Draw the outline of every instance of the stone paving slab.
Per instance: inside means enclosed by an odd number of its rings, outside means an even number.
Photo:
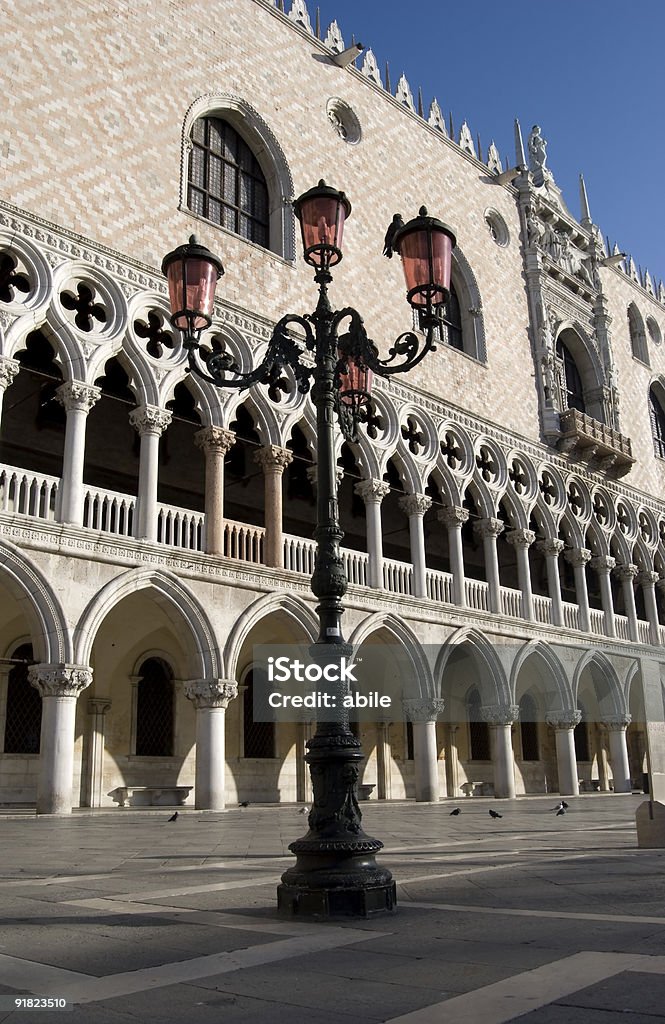
[[[386,842],[381,859],[398,880],[399,913],[365,920],[315,923],[276,917],[275,888],[282,871],[292,862],[287,847],[307,826],[297,807],[256,806],[213,815],[184,810],[174,824],[163,811],[86,813],[60,819],[0,814],[0,994],[58,995],[57,987],[84,1001],[64,1015],[0,1010],[0,1020],[97,1024],[278,1024],[391,1022],[395,1024],[500,1024],[513,1019],[534,1024],[648,1024],[665,1017],[665,850],[637,850],[633,815],[642,798],[590,795],[574,800],[564,820],[552,816],[553,797],[499,802],[504,818],[493,824],[486,811],[498,802],[479,799],[461,803],[462,815],[450,819],[451,804],[364,804],[365,830]]]

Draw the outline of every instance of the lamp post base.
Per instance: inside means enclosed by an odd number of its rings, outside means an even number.
[[[281,916],[327,918],[347,916],[356,917],[367,917],[382,913],[394,912],[396,908],[396,889],[395,882],[391,880],[377,885],[342,887],[311,886],[282,884],[277,888],[278,912]]]

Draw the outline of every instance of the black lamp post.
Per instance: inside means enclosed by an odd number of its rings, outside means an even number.
[[[218,387],[247,388],[254,384],[280,385],[282,369],[289,366],[302,393],[310,391],[317,415],[317,489],[316,562],[311,587],[318,600],[319,636],[310,651],[313,662],[325,665],[351,659],[352,647],[344,641],[341,627],[342,601],[348,583],[339,546],[343,535],[339,523],[334,438],[335,414],[346,440],[357,441],[359,425],[371,416],[371,374],[385,376],[412,370],[434,346],[434,330],[440,322],[440,308],[449,296],[453,231],[421,208],[418,216],[404,225],[396,216],[389,244],[402,258],[408,301],[419,313],[423,335],[408,331],[396,339],[384,360],[366,333],[360,314],[350,306],[334,312],[326,293],[332,278],[330,268],[341,261],[344,224],[352,209],[346,195],[321,182],[293,202],[301,227],[305,261],[314,268],[320,296],[315,312],[306,316],[288,314],[277,323],[261,365],[244,373],[224,349],[213,352],[200,344],[201,332],[211,325],[216,280],[224,273],[221,261],[193,239],[165,257],[161,268],[168,278],[173,325],[181,331],[191,371]],[[307,835],[291,844],[297,863],[285,872],[278,890],[278,909],[285,913],[326,917],[337,915],[363,916],[395,909],[395,884],[389,871],[376,864],[375,855],[384,845],[363,832],[356,788],[362,756],[359,742],[350,729],[348,711],[340,707],[349,685],[328,683],[327,691],[338,690],[335,720],[319,722],[315,736],[307,743],[314,798]],[[289,331],[289,325],[298,325],[297,335]]]

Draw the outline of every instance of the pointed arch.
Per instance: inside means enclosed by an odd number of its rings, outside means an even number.
[[[420,696],[432,696],[435,692],[431,667],[421,643],[415,634],[404,621],[392,613],[378,612],[367,617],[356,626],[349,640],[357,650],[369,637],[380,631],[385,631],[393,635],[399,642],[410,662],[416,678],[420,685]]]
[[[6,540],[0,540],[0,582],[6,582],[8,590],[16,600],[28,623],[30,630],[30,639],[33,644],[34,656],[37,661],[51,664],[74,663],[71,632],[59,600],[51,586],[42,573],[18,547]],[[79,663],[87,665],[88,661]]]
[[[482,703],[487,705],[495,703],[508,705],[512,702],[510,690],[504,669],[494,647],[481,631],[471,627],[461,627],[450,636],[442,647],[435,664],[433,674],[435,685],[439,694],[443,695],[443,679],[447,663],[453,653],[466,645],[470,650],[473,656],[484,670],[477,682],[481,693]]]
[[[313,643],[318,635],[319,627],[318,619],[312,608],[301,599],[289,594],[272,594],[261,597],[254,602],[237,618],[224,647],[224,663],[227,667],[228,677],[233,679],[237,677],[240,655],[244,644],[252,629],[267,617],[278,613],[285,616],[292,621],[296,629],[304,633],[306,642]]]
[[[619,679],[615,668],[607,656],[601,651],[588,650],[582,657],[575,668],[573,680],[573,692],[579,700],[581,676],[586,669],[590,669],[592,685],[599,708],[604,714],[625,714],[627,709],[624,691]]]
[[[518,650],[512,665],[510,675],[510,687],[513,703],[517,703],[517,690],[519,674],[527,661],[533,658],[540,662],[545,668],[554,685],[554,690],[545,692],[545,699],[542,705],[543,712],[565,709],[574,709],[575,704],[572,687],[562,662],[550,645],[540,640],[535,639],[527,642]]]

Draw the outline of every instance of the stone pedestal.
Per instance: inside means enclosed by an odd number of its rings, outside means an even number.
[[[636,813],[637,842],[638,848],[665,848],[665,804],[658,801],[645,801],[638,806]]]

